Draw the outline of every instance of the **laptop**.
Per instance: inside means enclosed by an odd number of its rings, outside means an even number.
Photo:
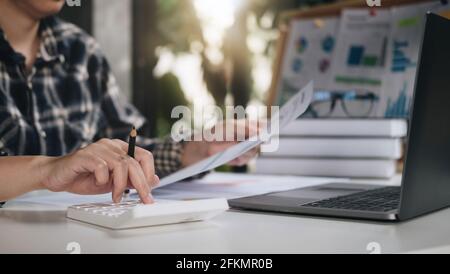
[[[426,26],[423,38],[420,61],[417,73],[413,104],[410,119],[410,126],[401,186],[390,186],[386,187],[371,185],[362,185],[347,183],[332,183],[249,197],[230,200],[228,204],[232,207],[252,210],[300,214],[388,221],[403,221],[450,206],[450,20],[428,12],[426,18]]]

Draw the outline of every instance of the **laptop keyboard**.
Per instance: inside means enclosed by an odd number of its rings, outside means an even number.
[[[386,212],[397,209],[399,205],[400,195],[400,187],[384,187],[376,189],[365,191],[347,195],[330,198],[302,205],[302,206],[307,207],[334,209],[340,209],[364,211]]]

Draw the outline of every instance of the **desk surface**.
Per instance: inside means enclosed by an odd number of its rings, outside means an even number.
[[[191,223],[117,231],[108,230],[66,219],[64,211],[40,211],[32,210],[0,211],[0,253],[70,253],[65,249],[70,242],[80,243],[81,253],[349,253],[368,253],[367,244],[374,242],[379,244],[382,253],[419,252],[450,252],[450,208],[403,223],[382,223],[366,221],[355,221],[327,218],[246,212],[231,210],[207,222]]]

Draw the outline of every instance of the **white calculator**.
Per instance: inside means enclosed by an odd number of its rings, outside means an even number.
[[[115,229],[121,229],[169,224],[207,220],[229,209],[227,200],[221,198],[215,199],[210,199],[183,201],[165,200],[156,200],[155,204],[147,205],[142,204],[140,200],[136,200],[124,201],[120,203],[94,203],[70,206],[67,211],[67,218],[108,228]]]

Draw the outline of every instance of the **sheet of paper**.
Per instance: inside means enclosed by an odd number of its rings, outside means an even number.
[[[226,164],[254,148],[263,143],[263,140],[268,140],[271,136],[265,136],[257,140],[250,139],[242,142],[186,168],[180,170],[166,177],[162,178],[159,187],[163,187],[168,185],[213,169]],[[279,112],[273,114],[270,122],[273,126],[277,122],[279,125],[279,129],[281,129],[288,124],[293,121],[306,111],[312,99],[313,93],[313,82],[311,81],[280,108]],[[269,135],[273,132],[271,131],[266,134]]]
[[[280,108],[279,112],[273,114],[271,120],[272,125],[278,120],[280,130],[295,120],[305,112],[309,106],[312,100],[314,91],[314,82],[310,81],[307,85],[296,94],[292,97]]]
[[[213,172],[204,178],[187,182],[179,182],[171,185],[164,188],[156,189],[152,192],[155,198],[159,199],[182,200],[196,199],[215,198],[224,198],[231,199],[288,190],[315,185],[334,182],[348,182],[348,179],[336,178],[324,178],[296,176],[276,176],[266,175],[244,174],[227,173]]]
[[[371,10],[367,8],[361,9],[346,9],[342,13],[336,47],[331,68],[332,74],[329,86],[339,90],[360,90],[369,91],[379,96],[381,92],[381,88],[385,69],[386,55],[391,23],[391,14],[389,9],[377,9],[375,14],[371,14]],[[334,117],[345,117],[346,115],[339,103],[336,110],[333,114]],[[378,113],[375,108],[369,116],[374,116]],[[365,104],[361,104],[361,109],[365,108]]]
[[[336,37],[339,25],[339,18],[335,17],[329,17],[320,19],[309,19],[293,20],[290,24],[290,29],[285,48],[282,63],[280,78],[278,82],[277,93],[278,94],[277,103],[281,105],[285,102],[312,79],[315,83],[315,88],[326,89],[330,77],[332,58],[336,42]]]
[[[275,176],[213,172],[204,178],[188,182],[181,182],[159,189],[155,189],[152,193],[157,203],[160,202],[169,202],[173,200],[184,200],[214,198],[225,198],[229,199],[287,190],[314,185],[333,182],[347,182],[349,179],[335,178],[324,178],[292,176]],[[37,191],[14,199],[5,204],[1,211],[7,214],[7,212],[65,212],[69,206],[88,203],[111,203],[111,194],[93,195],[80,195],[64,192],[58,193],[54,193],[46,191]]]
[[[1,210],[4,211],[40,211],[38,212],[47,211],[66,211],[68,207],[76,204],[95,203],[99,203],[103,202],[108,203],[112,202],[111,194],[93,195],[80,195],[68,193],[67,192],[55,193],[44,191],[38,191],[17,198],[7,202]]]
[[[420,49],[422,39],[425,25],[426,14],[428,11],[439,12],[447,7],[438,2],[430,2],[426,3],[409,5],[395,7],[391,9],[392,17],[392,23],[387,53],[387,64],[382,89],[382,93],[379,110],[379,116],[391,118],[408,118],[415,84],[417,66],[419,61]]]

